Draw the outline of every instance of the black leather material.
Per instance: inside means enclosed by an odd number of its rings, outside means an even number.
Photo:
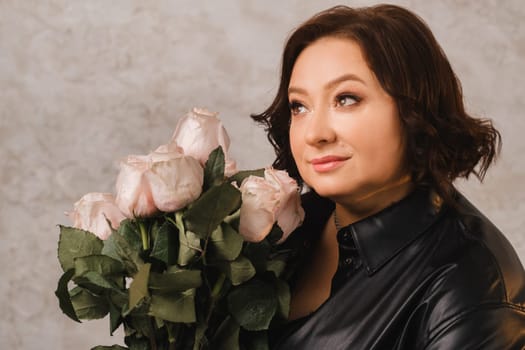
[[[525,349],[525,272],[514,250],[500,231],[462,196],[458,194],[458,208],[437,207],[432,191],[418,189],[401,201],[372,216],[341,229],[338,233],[339,253],[339,267],[332,281],[331,297],[311,315],[291,323],[273,334],[272,349],[327,349],[331,350],[348,349]],[[297,259],[308,259],[310,247],[315,247],[315,241],[333,209],[333,203],[313,195],[306,195],[304,204],[307,215],[305,222],[291,237],[288,244],[302,247],[303,256]]]

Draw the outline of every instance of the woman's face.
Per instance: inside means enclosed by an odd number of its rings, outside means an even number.
[[[403,133],[395,102],[383,89],[365,60],[360,45],[349,39],[329,37],[317,40],[302,51],[293,68],[288,91],[291,113],[290,141],[292,153],[302,179],[319,194],[342,204],[355,204],[361,201],[390,200],[388,192],[409,180],[404,166],[404,148]]]

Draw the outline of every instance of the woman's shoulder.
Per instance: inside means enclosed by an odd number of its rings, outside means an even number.
[[[467,242],[464,257],[461,261],[474,263],[476,256],[480,259],[469,273],[476,271],[485,276],[490,270],[493,275],[492,285],[496,285],[495,281],[499,282],[502,299],[509,301],[519,298],[521,303],[525,303],[525,271],[517,253],[504,234],[463,195],[458,195],[458,209],[456,212],[456,217],[462,232]],[[469,256],[473,257],[471,259],[467,258]]]
[[[439,228],[442,237],[437,250],[433,265],[438,266],[426,299],[430,305],[435,305],[429,310],[436,310],[442,317],[435,319],[461,320],[460,315],[465,315],[481,312],[486,308],[493,310],[509,308],[515,309],[521,313],[525,313],[525,271],[515,250],[499,229],[462,195],[458,195],[456,208],[448,212]]]
[[[457,207],[447,209],[439,222],[429,234],[429,242],[435,243],[432,249],[433,253],[429,254],[427,266],[431,272],[427,274],[425,280],[428,284],[415,313],[419,325],[429,348],[444,344],[455,344],[468,339],[469,344],[482,344],[486,341],[498,339],[497,346],[490,348],[515,348],[506,346],[507,337],[507,326],[511,323],[518,327],[525,327],[525,271],[515,250],[496,226],[462,195],[457,195]],[[506,345],[501,347],[499,341]]]

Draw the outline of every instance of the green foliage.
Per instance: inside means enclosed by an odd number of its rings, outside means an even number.
[[[148,281],[150,272],[151,264],[148,263],[141,266],[138,271],[130,285],[129,290],[129,309],[133,309],[145,298],[149,298]]]
[[[236,260],[230,262],[228,261],[222,262],[217,265],[220,270],[229,278],[233,285],[238,285],[243,283],[251,279],[255,275],[256,271],[249,259],[243,256],[239,256]]]
[[[205,165],[204,172],[204,189],[207,189],[213,186],[219,185],[223,182],[224,178],[225,162],[225,156],[221,146],[220,146],[213,150],[210,154],[208,159]]]
[[[84,288],[76,287],[70,293],[71,297],[71,301],[73,305],[76,315],[81,319],[86,319],[86,320],[103,318],[109,311],[109,306],[106,299],[91,293]]]
[[[74,268],[74,259],[76,258],[100,253],[104,243],[96,236],[92,233],[82,230],[70,227],[60,226],[60,236],[58,246],[58,258],[64,272],[70,269]]]
[[[213,344],[218,344],[218,350],[239,350],[239,341],[240,325],[236,322],[234,318],[228,315],[220,325],[217,331],[213,340]]]
[[[153,248],[150,254],[150,257],[155,258],[163,262],[167,265],[172,265],[177,262],[177,258],[179,247],[179,242],[177,238],[178,235],[176,227],[171,223],[167,221],[162,224],[158,229],[156,239],[155,237]]]
[[[206,239],[228,215],[238,209],[241,203],[241,192],[229,183],[224,183],[213,187],[204,193],[201,197],[191,204],[184,216],[185,221],[187,228],[193,232],[201,239]]]
[[[278,305],[278,311],[280,315],[283,319],[287,319],[289,315],[290,307],[290,299],[291,297],[289,285],[285,281],[275,278],[275,287],[277,295]]]
[[[200,287],[202,283],[201,274],[201,270],[194,270],[178,269],[174,271],[169,270],[162,273],[151,272],[149,279],[149,289],[155,292],[165,294],[175,292],[182,292],[186,290]]]
[[[81,322],[76,314],[69,294],[67,283],[71,280],[75,273],[75,269],[70,269],[64,273],[60,278],[58,284],[55,294],[59,300],[59,305],[62,311],[69,317],[75,321]]]
[[[249,350],[269,350],[268,338],[267,333],[266,331],[261,331],[257,332],[251,332],[250,336],[247,340],[246,349]]]
[[[234,230],[232,226],[224,222],[215,229],[212,233],[209,240],[208,253],[211,260],[224,260],[231,261],[236,259],[239,255],[242,249],[244,241],[242,237],[238,232]]]
[[[113,345],[111,346],[97,346],[92,348],[91,350],[128,350],[128,349],[119,345]]]
[[[110,235],[108,239],[104,241],[104,246],[101,253],[120,261],[124,264],[128,276],[135,274],[138,270],[139,266],[143,264],[143,261],[140,256],[140,253],[142,249],[141,237],[137,222],[127,219],[122,221],[117,232]]]
[[[285,319],[289,312],[290,293],[288,285],[281,277],[286,266],[286,255],[275,243],[282,233],[277,227],[268,238],[259,243],[246,243],[238,232],[241,195],[238,189],[231,185],[231,180],[240,184],[248,175],[262,176],[264,170],[241,172],[229,179],[224,179],[224,155],[220,146],[211,154],[205,167],[204,191],[199,198],[188,207],[175,212],[144,219],[127,219],[122,221],[118,230],[103,242],[92,233],[61,225],[58,247],[58,258],[64,272],[59,281],[55,292],[62,310],[67,316],[76,321],[101,318],[109,314],[110,334],[123,325],[127,348],[117,345],[95,347],[91,350],[167,350],[172,348],[194,350],[217,349],[221,350],[268,349],[267,330],[273,319]],[[247,344],[239,344],[243,338],[249,339]],[[247,332],[248,337],[240,336]]]
[[[163,294],[159,293],[152,294],[150,310],[151,315],[167,321],[179,323],[189,323],[196,322],[195,303],[194,305],[196,289],[190,289],[180,293],[175,293]]]
[[[240,171],[229,178],[230,182],[236,182],[239,187],[241,185],[243,180],[249,176],[265,177],[264,176],[264,168],[260,168],[262,169],[250,170]]]
[[[246,330],[255,331],[264,330],[268,329],[270,323],[277,310],[277,297],[275,289],[273,286],[261,280],[253,280],[248,283],[241,285],[234,289],[229,294],[227,298],[228,308],[235,320]]]

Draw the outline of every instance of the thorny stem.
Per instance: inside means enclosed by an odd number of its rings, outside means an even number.
[[[166,324],[166,327],[165,325],[168,335],[168,343],[169,349],[172,349],[172,345],[174,345],[176,340],[174,336],[173,335],[170,325]]]
[[[201,257],[204,265],[207,265],[206,255],[205,254],[207,250],[208,243],[210,238],[208,236],[206,240],[205,241],[203,250],[202,248]]]
[[[154,325],[151,324],[154,322],[152,317],[150,317],[150,321],[148,327],[149,325],[151,335],[150,340],[151,350],[157,350],[156,338],[155,337]]]
[[[212,295],[212,299],[216,300],[221,290],[224,283],[226,277],[224,273],[221,273],[218,278],[213,287],[211,297]]]
[[[208,324],[217,299],[225,281],[226,277],[224,273],[221,273],[218,278],[213,287],[211,293],[211,301],[206,318],[206,324]]]

